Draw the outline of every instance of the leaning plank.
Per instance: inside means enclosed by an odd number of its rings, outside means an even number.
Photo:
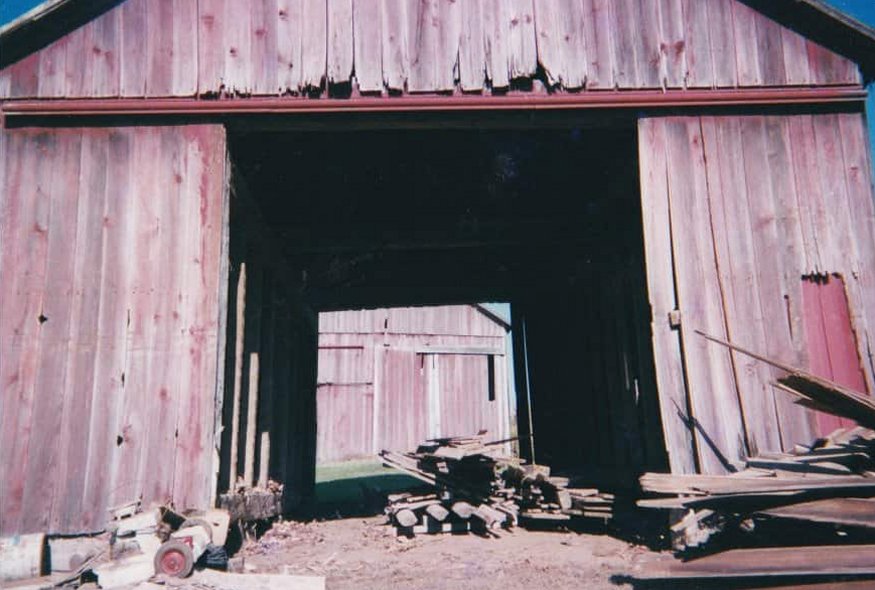
[[[764,510],[763,514],[776,517],[841,525],[875,528],[875,500],[858,498],[834,498],[801,503]]]

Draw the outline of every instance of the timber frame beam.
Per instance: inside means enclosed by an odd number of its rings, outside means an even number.
[[[784,87],[776,88],[711,90],[619,90],[553,94],[533,92],[513,92],[502,95],[450,95],[358,96],[342,99],[312,99],[296,97],[269,97],[213,99],[191,98],[134,98],[35,100],[8,100],[0,103],[0,112],[4,118],[29,117],[160,116],[174,115],[213,116],[291,114],[424,112],[538,110],[547,111],[593,109],[616,109],[806,105],[857,103],[866,100],[867,92],[862,86],[834,86],[813,88]]]

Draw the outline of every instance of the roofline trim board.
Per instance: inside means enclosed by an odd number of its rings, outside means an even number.
[[[573,110],[586,109],[759,106],[766,105],[810,105],[864,102],[869,94],[863,86],[836,86],[812,88],[787,87],[714,90],[622,90],[553,94],[516,93],[490,96],[476,95],[408,95],[400,97],[355,97],[346,99],[260,98],[203,99],[193,98],[146,98],[8,100],[0,103],[0,113],[4,118],[27,117],[159,116],[174,115],[216,116],[277,114],[398,112],[427,111]]]

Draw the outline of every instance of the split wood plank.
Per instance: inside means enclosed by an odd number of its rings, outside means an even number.
[[[436,85],[438,80],[437,63],[438,40],[440,23],[439,0],[424,0],[415,3],[415,7],[408,6],[407,17],[409,69],[408,84],[407,88],[411,92],[424,92],[433,89]]]
[[[9,205],[11,216],[9,258],[5,258],[6,269],[19,269],[6,277],[4,311],[0,316],[2,332],[10,353],[3,358],[4,398],[17,401],[14,406],[4,408],[4,414],[0,419],[3,428],[0,443],[0,454],[6,467],[4,479],[2,524],[5,530],[19,531],[28,517],[23,512],[28,460],[35,416],[35,383],[39,353],[39,336],[42,325],[38,319],[42,311],[48,254],[48,233],[52,202],[44,196],[50,193],[52,178],[52,161],[50,154],[54,153],[56,136],[48,132],[4,131],[11,141],[6,145],[12,158],[7,172],[8,194],[16,202]]]
[[[537,70],[537,53],[534,14],[534,0],[506,0],[504,3],[509,11],[505,15],[505,24],[508,28],[505,39],[508,45],[509,69],[509,76],[511,80],[518,78],[531,77]]]
[[[383,81],[387,88],[394,91],[400,91],[405,90],[409,73],[409,36],[415,35],[415,30],[409,31],[407,10],[413,10],[405,0],[381,0],[382,69]]]
[[[82,426],[89,423],[94,399],[94,371],[100,296],[99,275],[91,269],[102,264],[101,256],[103,213],[106,196],[108,149],[105,132],[84,134],[81,145],[81,164],[78,189],[79,195],[75,239],[72,243],[74,262],[72,290],[68,301],[70,318],[66,355],[67,373],[64,390],[63,425],[59,431],[60,459],[57,473],[58,486],[53,504],[50,530],[83,530],[83,516],[90,515],[82,505],[85,471],[90,445],[90,432]]]
[[[460,8],[461,30],[459,45],[459,77],[461,89],[466,92],[483,90],[487,75],[486,52],[486,36],[484,30],[486,18],[483,13],[486,0],[471,0],[462,3]]]
[[[119,68],[120,72],[120,95],[124,97],[146,96],[146,84],[147,60],[146,45],[142,40],[143,31],[146,31],[146,0],[128,0],[118,7],[120,14],[119,34],[120,42]],[[202,47],[212,47],[207,41]],[[204,76],[203,70],[199,75],[202,80]],[[204,59],[199,59],[199,64],[204,64]],[[203,35],[205,30],[201,29],[199,33]],[[68,59],[74,59],[71,54]]]
[[[736,52],[738,83],[739,87],[763,86],[763,74],[760,68],[759,45],[751,40],[751,35],[755,34],[758,12],[741,2],[733,1],[732,6],[733,23]]]
[[[52,166],[44,198],[51,202],[47,231],[47,265],[44,292],[58,295],[45,297],[39,313],[44,318],[48,318],[41,326],[38,336],[39,357],[35,379],[30,449],[26,457],[27,469],[23,485],[22,530],[50,531],[50,519],[56,490],[63,485],[57,475],[63,466],[62,457],[68,449],[61,445],[58,436],[47,437],[45,433],[58,433],[62,431],[67,363],[68,342],[70,338],[70,304],[73,294],[75,251],[70,245],[76,243],[76,225],[79,196],[79,183],[80,143],[75,135],[66,134],[58,138],[53,149],[41,154]]]
[[[97,18],[87,25],[93,29],[92,37],[93,43],[91,58],[86,62],[89,73],[88,86],[90,90],[90,96],[99,97],[115,97],[120,95],[120,42],[121,12],[117,10],[110,10]],[[191,35],[190,47],[194,47],[195,41]]]
[[[713,3],[703,2],[696,0],[683,0],[685,51],[686,73],[686,88],[703,88],[712,87],[714,78],[710,34],[708,5]]]
[[[732,2],[720,1],[716,2],[706,2],[707,18],[708,35],[710,39],[710,53],[712,64],[712,86],[718,88],[732,88],[736,86],[738,81],[736,62],[736,40],[734,34]]]
[[[709,473],[720,473],[729,469],[729,463],[747,455],[743,438],[737,436],[744,431],[730,359],[726,351],[707,350],[707,344],[693,332],[700,325],[720,333],[726,330],[722,296],[717,279],[717,270],[707,208],[708,191],[700,124],[697,118],[677,118],[667,125],[669,196],[672,218],[672,231],[678,304],[682,314],[681,333],[684,347],[686,374],[689,383],[692,415],[688,417],[695,425],[701,469]]]
[[[661,30],[660,35],[660,50],[664,64],[663,85],[669,88],[684,88],[687,68],[686,61],[686,47],[683,5],[680,0],[657,0],[659,9]]]
[[[438,2],[437,41],[435,51],[435,81],[431,91],[444,92],[453,91],[456,87],[459,69],[459,55],[462,32],[461,11],[461,2],[445,1]]]
[[[641,24],[638,20],[638,14],[636,8],[637,0],[618,0],[610,3],[611,19],[613,30],[614,52],[615,61],[614,66],[614,81],[617,87],[630,89],[639,87],[639,59],[637,41],[640,35],[640,28]]]
[[[83,518],[83,528],[91,528],[92,523],[105,518],[104,508],[111,506],[112,486],[115,481],[115,455],[120,404],[124,394],[125,344],[130,296],[128,286],[132,272],[130,265],[119,262],[130,260],[130,241],[126,238],[135,231],[130,223],[131,213],[127,200],[118,196],[127,194],[131,182],[132,135],[125,130],[109,130],[108,135],[107,179],[101,236],[100,299],[96,339],[97,347],[94,374],[94,397],[89,424],[89,457],[85,469],[85,485],[82,502],[83,506],[96,508],[91,513],[91,519]]]
[[[563,40],[562,19],[570,16],[565,13],[563,0],[543,0],[535,4],[535,16],[538,56],[539,62],[544,71],[548,83],[552,86],[561,84],[566,70],[566,59]]]
[[[673,473],[692,473],[696,471],[696,463],[693,438],[687,420],[689,412],[685,387],[679,334],[670,328],[668,316],[675,308],[675,295],[671,230],[672,225],[669,195],[667,162],[666,123],[665,119],[653,118],[639,120],[639,153],[643,226],[646,257],[647,288],[652,309],[652,330],[654,362],[661,420],[670,467]]]
[[[510,80],[508,34],[505,24],[507,17],[505,13],[507,6],[503,0],[482,0],[484,4],[482,9],[485,49],[486,71],[487,77],[493,89],[503,89],[509,86]]]
[[[352,79],[353,69],[353,41],[354,37],[353,16],[353,0],[327,0],[327,80],[329,84],[347,83]],[[364,34],[373,35],[370,31]]]
[[[766,347],[766,330],[758,290],[758,268],[748,201],[748,192],[743,160],[740,128],[735,119],[703,117],[702,128],[709,183],[709,202],[715,251],[718,262],[718,272],[725,303],[727,330],[733,342],[750,342],[753,347]],[[754,454],[761,450],[781,450],[781,444],[776,415],[774,393],[771,388],[769,368],[744,355],[732,352],[732,364],[736,379],[749,451]]]
[[[230,0],[226,0],[224,7],[224,18],[221,24],[223,28],[224,50],[223,82],[225,92],[231,95],[249,95],[253,89],[253,49],[252,16],[249,3],[241,3]],[[324,36],[320,45],[324,59],[325,43]],[[319,21],[314,21],[314,29]]]
[[[276,91],[281,95],[288,92],[297,93],[301,85],[303,46],[302,48],[303,38],[302,30],[303,24],[303,6],[301,0],[277,0],[277,64]]]
[[[302,0],[303,4],[302,15],[302,52],[301,89],[314,88],[320,88],[326,76],[327,62],[328,24],[327,0]]]
[[[201,0],[197,3],[198,9],[198,70],[197,74],[198,94],[203,95],[218,94],[221,90],[224,83],[225,53],[227,49],[225,43],[225,2],[231,0]],[[129,0],[123,6],[130,4],[140,4],[142,0]],[[281,74],[283,64],[278,65]],[[129,30],[125,24],[124,31]]]
[[[256,0],[250,4],[251,32],[251,44],[252,60],[250,65],[252,93],[256,95],[276,95],[278,91],[277,78],[281,66],[279,59],[278,24],[279,20],[277,0]]]
[[[383,88],[382,53],[382,3],[374,0],[353,0],[353,10],[354,66],[356,79],[361,92],[381,92]]]
[[[869,391],[875,391],[875,362],[872,355],[872,342],[875,331],[875,270],[875,242],[875,208],[872,192],[872,166],[864,119],[860,113],[837,115],[842,148],[845,177],[848,194],[848,209],[859,271],[855,276],[845,276],[845,280],[852,280],[859,283],[858,298],[854,298],[852,306],[862,310],[866,325],[857,325],[857,339]]]

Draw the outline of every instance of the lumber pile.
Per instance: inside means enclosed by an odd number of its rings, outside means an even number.
[[[745,468],[729,475],[683,475],[646,473],[639,480],[643,492],[652,496],[638,501],[639,506],[657,509],[680,509],[685,511],[683,518],[672,526],[676,549],[695,547],[706,542],[715,533],[751,518],[780,518],[811,522],[828,523],[841,526],[870,528],[875,533],[875,431],[860,427],[840,430],[809,448],[798,447],[794,453],[766,453],[746,461]]]
[[[412,493],[389,495],[386,513],[401,534],[477,531],[492,535],[518,524],[552,524],[584,519],[604,523],[612,518],[613,496],[594,489],[571,488],[568,479],[551,475],[550,468],[542,465],[525,464],[517,459],[501,456],[502,448],[492,443],[484,443],[482,433],[478,436],[447,438],[424,441],[413,454],[385,450],[380,452],[384,465],[396,468],[432,486],[433,492],[416,495]]]

